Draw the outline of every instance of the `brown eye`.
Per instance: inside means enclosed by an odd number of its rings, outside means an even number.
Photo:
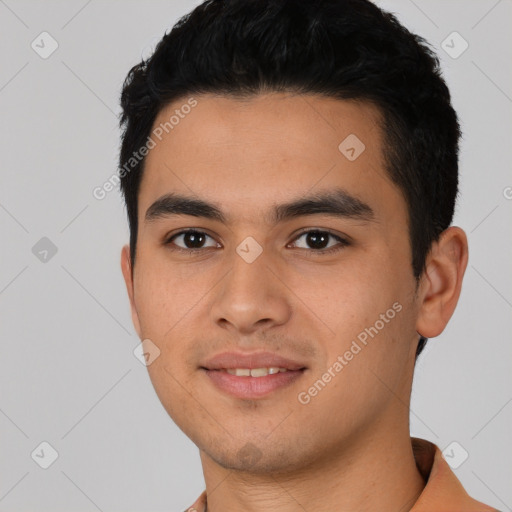
[[[295,240],[303,238],[306,245],[306,247],[298,247],[306,249],[309,252],[322,254],[335,252],[346,246],[350,245],[348,241],[339,236],[328,231],[315,229],[306,231],[300,234]],[[330,241],[339,242],[333,244],[329,245]]]
[[[206,246],[205,243],[208,239],[214,239],[204,232],[193,230],[185,230],[187,231],[182,231],[174,235],[165,242],[166,245],[175,245],[177,250],[183,250],[187,251],[200,250],[209,247],[216,247],[217,243],[213,240],[213,245]],[[179,244],[175,242],[179,240]]]

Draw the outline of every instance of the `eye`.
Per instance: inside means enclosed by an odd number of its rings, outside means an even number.
[[[295,240],[298,240],[304,238],[305,243],[313,247],[311,248],[307,247],[303,247],[308,253],[323,254],[336,252],[351,244],[345,239],[326,230],[315,229],[302,232]],[[338,244],[329,246],[329,238],[336,240]]]
[[[315,229],[304,231],[295,238],[294,245],[296,245],[296,241],[302,238],[310,247],[299,247],[310,253],[317,255],[328,254],[334,253],[350,245],[349,241],[326,230]],[[172,246],[172,250],[187,252],[192,255],[210,247],[219,247],[219,245],[211,236],[204,232],[193,229],[189,229],[178,232],[164,241],[164,245]],[[211,245],[205,245],[206,239],[212,239]],[[329,241],[338,241],[333,245],[329,245]]]
[[[204,245],[206,238],[214,239],[207,234],[197,230],[189,229],[175,234],[165,241],[165,245],[175,245],[172,250],[179,250],[189,252],[194,252],[209,247],[216,247],[219,245],[214,240],[212,245],[206,246]],[[175,242],[181,239],[182,246],[181,246]]]

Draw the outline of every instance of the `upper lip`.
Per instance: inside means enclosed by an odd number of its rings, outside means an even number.
[[[304,369],[305,365],[295,360],[282,357],[274,353],[270,352],[242,353],[238,352],[225,352],[216,355],[209,359],[200,366],[209,370],[232,369],[241,368],[250,369],[275,367],[284,368],[290,370],[297,370]]]

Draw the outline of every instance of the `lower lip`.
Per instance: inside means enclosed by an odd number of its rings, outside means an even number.
[[[233,375],[221,370],[212,370],[202,369],[219,389],[238,398],[247,399],[255,399],[263,397],[276,390],[288,386],[302,376],[304,370],[281,372],[260,377],[242,376]]]

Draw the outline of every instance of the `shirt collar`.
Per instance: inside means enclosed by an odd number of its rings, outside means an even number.
[[[429,441],[411,436],[411,441],[416,464],[420,473],[426,481],[425,487],[410,512],[430,512],[434,511],[453,512],[459,512],[463,510],[467,512],[498,512],[494,509],[470,497],[447,462],[438,446]]]

